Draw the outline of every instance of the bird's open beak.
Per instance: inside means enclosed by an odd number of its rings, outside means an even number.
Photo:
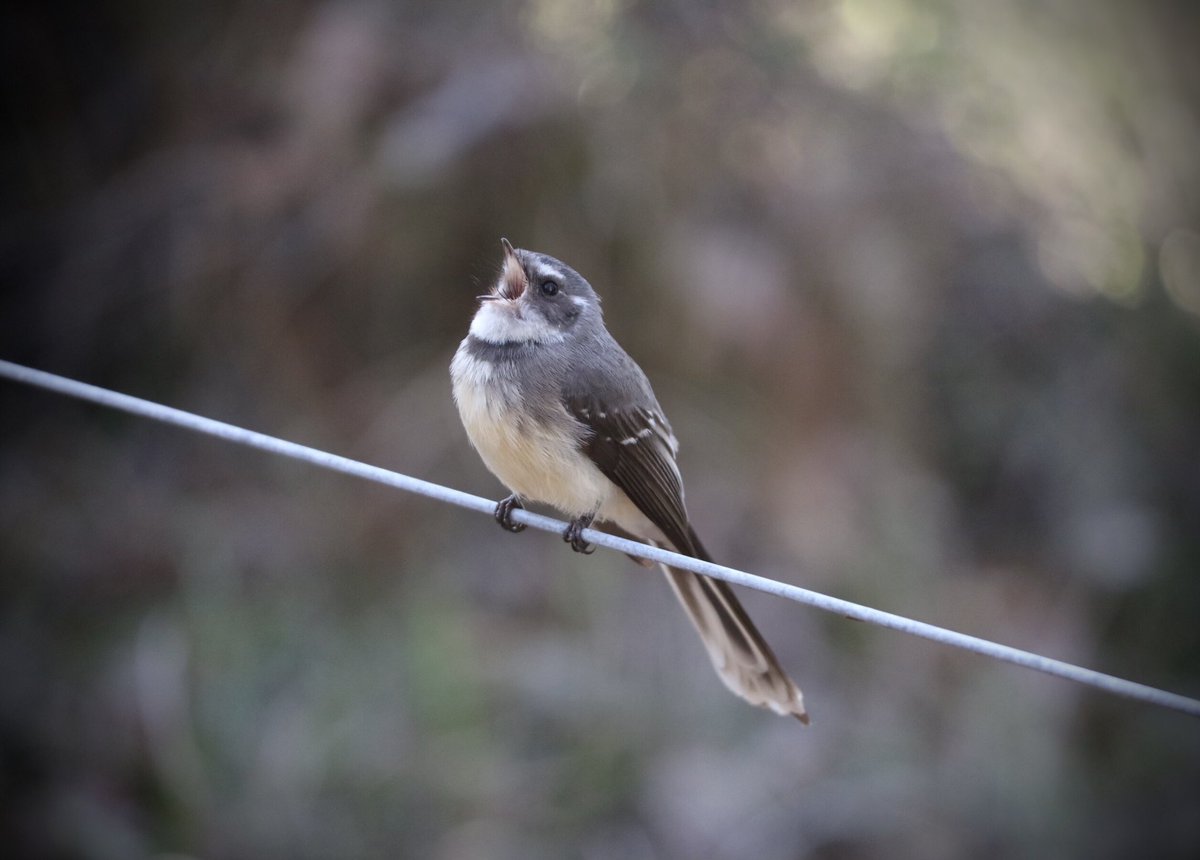
[[[481,301],[493,301],[502,299],[510,301],[514,301],[522,296],[528,284],[528,280],[515,250],[509,241],[505,238],[501,238],[501,242],[504,252],[503,266],[500,278],[491,293],[476,297]]]
[[[503,270],[497,288],[497,293],[499,297],[510,300],[516,300],[522,296],[528,284],[527,277],[523,267],[512,245],[506,238],[502,238],[501,242],[504,252]]]

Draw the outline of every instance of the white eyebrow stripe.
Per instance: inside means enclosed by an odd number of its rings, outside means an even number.
[[[538,275],[546,278],[550,278],[561,281],[565,278],[565,274],[561,271],[554,267],[544,263],[538,262],[536,265]]]

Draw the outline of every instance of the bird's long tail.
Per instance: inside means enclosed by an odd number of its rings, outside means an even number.
[[[676,568],[660,565],[705,645],[718,676],[732,692],[754,705],[767,708],[782,715],[793,715],[806,725],[809,721],[800,689],[781,667],[773,652],[753,623],[732,590],[725,582]],[[692,531],[693,546],[688,554],[703,560],[711,560]]]

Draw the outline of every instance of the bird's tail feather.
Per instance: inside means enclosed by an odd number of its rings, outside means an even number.
[[[779,664],[773,652],[753,623],[732,590],[725,582],[676,568],[660,565],[702,640],[719,677],[732,692],[754,705],[764,707],[783,715],[793,715],[806,725],[809,721],[801,691]],[[692,532],[693,545],[691,555],[706,560],[707,554]]]

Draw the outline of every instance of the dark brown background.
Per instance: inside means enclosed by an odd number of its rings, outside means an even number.
[[[1200,694],[1200,91],[1196,6],[1161,2],[639,2],[635,0],[403,3],[91,3],[90,11],[6,10],[0,28],[4,123],[0,356],[490,496],[502,493],[469,449],[450,402],[447,363],[499,261],[500,235],[575,265],[604,296],[610,328],[647,370],[681,437],[692,518],[717,557],[742,568],[1172,689]],[[724,692],[661,580],[610,552],[583,559],[541,532],[508,537],[484,517],[6,383],[0,386],[0,829],[17,857],[774,857],[1192,857],[1200,844],[1200,723],[756,594],[745,600],[811,702],[811,729],[747,708]]]

